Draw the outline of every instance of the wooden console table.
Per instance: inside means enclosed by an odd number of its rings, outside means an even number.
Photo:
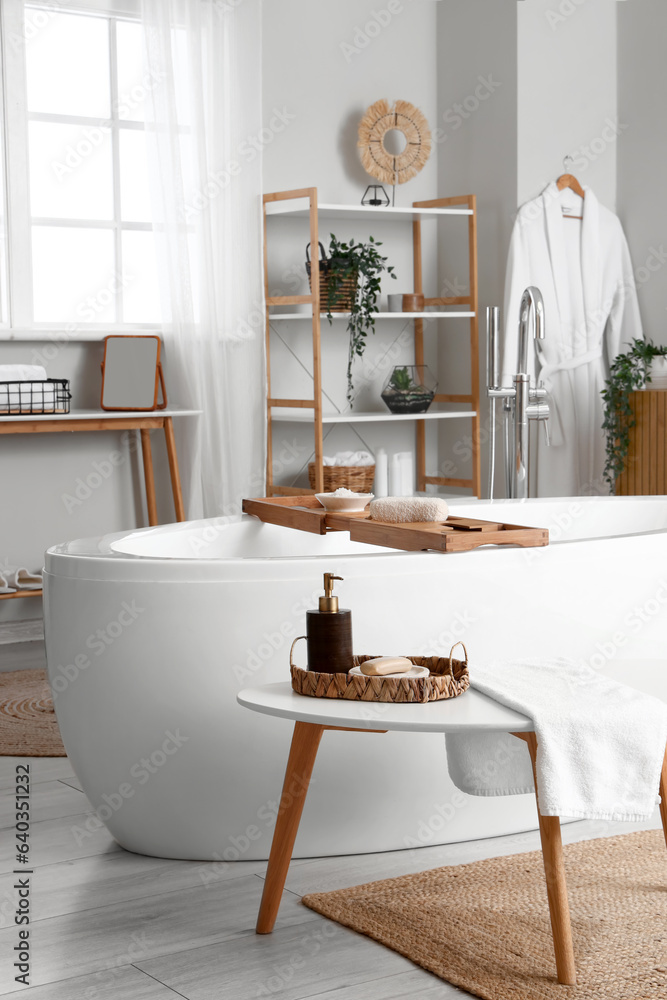
[[[617,495],[658,495],[667,494],[667,391],[647,389],[630,393],[629,401],[636,423],[630,430],[629,447],[625,471],[617,478],[616,491]]]
[[[162,429],[165,435],[176,521],[184,521],[186,517],[183,501],[173,425],[173,417],[200,415],[201,411],[170,407],[164,410],[148,411],[104,411],[100,409],[74,410],[67,414],[49,414],[0,417],[0,435],[65,432],[136,430],[140,431],[149,526],[158,525],[153,461],[150,437],[150,430]],[[41,590],[31,591],[18,591],[14,594],[0,595],[0,600],[41,595]]]

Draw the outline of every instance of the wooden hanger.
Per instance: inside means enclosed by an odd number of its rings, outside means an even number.
[[[559,177],[557,181],[557,187],[560,192],[567,188],[571,189],[576,194],[583,199],[585,199],[585,193],[580,183],[574,175],[566,172]],[[564,160],[564,168],[567,172],[568,161],[572,160],[571,156],[566,156]],[[583,216],[564,215],[563,218],[568,218],[582,220]]]

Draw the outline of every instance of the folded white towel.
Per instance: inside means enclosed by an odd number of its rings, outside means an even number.
[[[0,568],[0,594],[15,593],[17,588],[10,586],[4,570]]]
[[[44,366],[20,364],[12,365],[0,365],[0,381],[40,381],[48,379]]]
[[[367,451],[348,451],[346,452],[339,452],[332,456],[323,456],[323,464],[326,466],[365,466],[373,465],[375,461],[374,457]]]
[[[538,742],[537,771],[539,805],[543,815],[606,820],[642,821],[651,817],[657,800],[661,770],[667,742],[667,703],[613,680],[588,667],[564,658],[547,661],[509,661],[478,665],[471,669],[471,685],[485,694],[533,719]],[[509,734],[446,736],[448,766],[453,782],[463,791],[477,795],[505,795],[532,791],[534,786],[528,748]]]
[[[34,590],[42,588],[43,582],[41,572],[32,573],[24,567],[4,567],[2,575],[8,587],[18,590]]]
[[[0,412],[7,412],[24,410],[28,412],[32,410],[36,412],[43,410],[48,411],[55,408],[55,384],[33,386],[34,382],[46,382],[47,378],[45,369],[39,365],[18,365],[0,365],[0,383],[8,382],[13,383],[9,386],[4,385],[0,386]]]

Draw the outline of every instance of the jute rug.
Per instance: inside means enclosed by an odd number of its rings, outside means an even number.
[[[557,984],[542,857],[539,852],[492,859],[456,867],[448,867],[327,893],[307,895],[303,901],[308,907],[386,945],[445,980],[485,1000],[665,1000],[667,996],[667,849],[662,831],[650,831],[578,843],[565,848],[578,978],[576,988]]]
[[[21,670],[0,674],[0,756],[51,757],[66,756],[55,714],[49,685],[45,670]]]

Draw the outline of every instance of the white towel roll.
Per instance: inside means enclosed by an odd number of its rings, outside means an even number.
[[[370,504],[370,520],[388,523],[403,523],[436,522],[445,521],[449,515],[448,505],[442,498],[432,497],[394,497],[372,500]]]

